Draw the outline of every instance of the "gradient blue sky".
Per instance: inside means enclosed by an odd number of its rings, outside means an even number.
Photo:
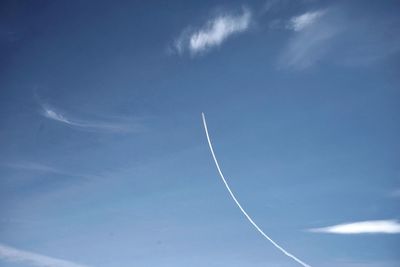
[[[242,204],[264,230],[285,248],[312,266],[331,267],[400,267],[400,237],[399,233],[345,234],[314,232],[308,230],[355,222],[387,220],[398,226],[400,193],[400,104],[400,3],[396,1],[137,1],[10,1],[0,3],[0,267],[32,266],[153,267],[298,266],[263,239],[249,224],[231,200],[217,173],[208,149],[200,114],[205,112],[216,152],[226,176]],[[13,248],[16,252],[14,256],[7,255]],[[68,261],[64,266],[57,259]]]

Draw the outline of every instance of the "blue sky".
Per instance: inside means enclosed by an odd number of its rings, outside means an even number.
[[[261,228],[283,247],[311,266],[378,267],[399,267],[400,223],[399,112],[400,6],[398,1],[295,1],[284,0],[250,1],[2,1],[0,11],[0,212],[0,267],[38,266],[57,267],[196,266],[271,266],[290,267],[299,265],[276,249],[251,226],[232,200],[218,175],[209,150],[200,113],[205,112],[214,148],[224,173],[240,202]]]

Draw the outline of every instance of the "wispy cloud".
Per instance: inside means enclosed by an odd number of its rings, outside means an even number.
[[[298,16],[293,17],[290,21],[288,25],[288,28],[293,30],[296,31],[300,31],[310,26],[314,23],[318,21],[318,20],[324,13],[324,11],[318,10],[320,11],[308,12]]]
[[[228,38],[233,35],[239,33],[246,31],[249,28],[251,20],[251,12],[247,9],[243,9],[240,14],[226,14],[220,15],[208,21],[201,27],[197,29],[186,29],[175,42],[174,46],[177,52],[181,54],[187,50],[189,50],[192,55],[195,55],[206,51],[214,47],[219,46]]]
[[[22,250],[7,246],[3,244],[0,244],[0,258],[7,261],[12,262],[22,263],[34,266],[47,267],[89,267],[86,265],[80,264],[60,259],[54,258],[39,254]]]
[[[332,22],[334,16],[327,10],[320,10],[318,11],[308,12],[299,16],[291,18],[287,26],[290,29],[294,31],[294,35],[291,38],[288,44],[284,50],[279,60],[280,67],[298,69],[304,69],[310,67],[323,58],[329,49],[333,38],[340,32],[340,28],[336,23]]]
[[[330,226],[326,227],[311,229],[308,231],[319,233],[342,234],[396,234],[400,233],[400,223],[395,220],[375,220],[373,221],[366,221],[347,223]]]
[[[87,120],[67,118],[67,116],[56,110],[56,109],[45,104],[42,104],[42,110],[41,114],[48,119],[52,120],[71,126],[90,131],[113,132],[125,133],[132,132],[136,132],[144,130],[144,126],[135,122],[112,122]]]
[[[317,10],[312,10],[294,17],[288,19],[284,27],[290,30],[289,42],[285,46],[279,59],[279,67],[301,70],[309,68],[323,61],[341,65],[352,66],[367,66],[387,59],[391,59],[400,52],[399,24],[400,20],[396,17],[390,15],[387,17],[378,17],[371,14],[369,16],[349,13],[345,5],[334,5],[329,7]]]
[[[49,108],[48,107],[44,107],[44,116],[50,119],[51,119],[62,122],[68,124],[73,125],[75,124],[71,122],[67,119],[61,114],[57,113]]]

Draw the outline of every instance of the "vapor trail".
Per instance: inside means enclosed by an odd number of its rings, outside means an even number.
[[[232,198],[241,211],[252,225],[256,228],[257,231],[261,234],[278,249],[286,255],[301,265],[305,267],[311,267],[311,266],[305,263],[287,251],[270,238],[268,235],[263,232],[260,228],[247,213],[242,207],[238,200],[236,198],[229,186],[221,170],[214,152],[212,144],[209,135],[206,121],[204,113],[202,113],[202,118],[206,135],[211,153],[218,171],[221,178],[222,178],[223,182],[229,193]]]

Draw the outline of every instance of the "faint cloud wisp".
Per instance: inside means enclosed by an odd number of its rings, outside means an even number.
[[[395,220],[376,220],[372,221],[365,221],[349,223],[340,224],[326,227],[311,229],[308,231],[318,233],[343,234],[396,234],[400,233],[400,223]]]
[[[144,130],[144,126],[135,122],[101,122],[67,118],[67,116],[46,104],[42,104],[42,110],[41,114],[46,118],[65,124],[69,126],[73,126],[81,129],[90,131],[107,132],[114,132],[123,133],[136,132]]]
[[[367,18],[358,15],[349,13],[345,6],[337,5],[333,5],[326,8],[306,12],[288,19],[284,28],[291,31],[287,45],[283,50],[278,63],[279,67],[288,69],[303,70],[311,67],[323,61],[348,66],[369,66],[384,60],[393,60],[399,56],[400,47],[399,28],[400,20],[396,17],[390,16],[382,18],[378,18],[372,14]]]
[[[331,22],[327,15],[332,15],[326,10],[318,10],[320,11],[308,12],[301,15],[291,18],[286,28],[294,31],[294,35],[283,52],[280,58],[280,66],[286,68],[301,69],[305,69],[313,65],[324,56],[329,49],[332,38],[336,36],[340,29],[337,25]]]
[[[25,162],[5,163],[4,165],[11,168],[18,170],[30,171],[44,173],[59,175],[63,175],[72,177],[76,177],[85,179],[89,179],[98,178],[99,176],[90,175],[72,172],[67,171],[57,168],[52,167],[44,164],[34,162],[30,162],[26,161]]]
[[[397,189],[393,191],[388,195],[391,197],[396,198],[400,198],[400,189]]]
[[[54,258],[47,256],[35,253],[17,249],[12,247],[7,246],[3,244],[0,244],[0,259],[2,259],[10,262],[23,263],[35,266],[44,267],[88,267],[88,266],[60,259]]]

